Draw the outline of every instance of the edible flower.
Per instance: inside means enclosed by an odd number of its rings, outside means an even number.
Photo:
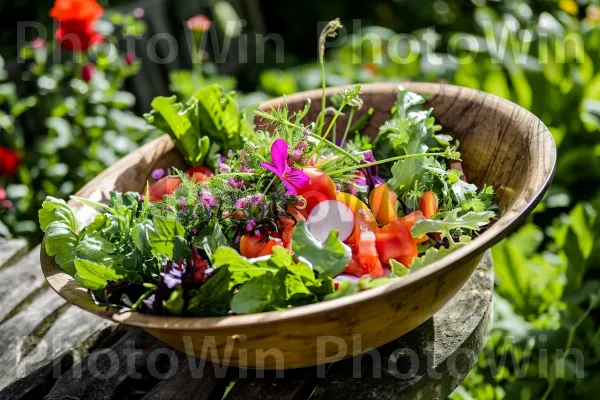
[[[273,143],[271,149],[271,155],[272,163],[266,162],[261,163],[262,167],[272,172],[280,178],[290,194],[296,196],[298,192],[297,189],[306,187],[310,182],[310,178],[305,173],[298,169],[289,166],[287,160],[289,147],[287,143],[284,139],[276,139]]]

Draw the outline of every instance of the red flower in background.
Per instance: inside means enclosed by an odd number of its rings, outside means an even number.
[[[94,0],[56,0],[54,6],[50,12],[50,16],[59,22],[59,26],[55,34],[56,41],[59,41],[62,49],[68,51],[86,51],[91,47],[103,42],[104,37],[94,29],[94,23],[102,16],[104,9]]]
[[[92,64],[85,64],[81,69],[81,77],[83,81],[88,82],[93,78],[94,68]]]
[[[7,148],[0,146],[0,175],[12,175],[16,174],[22,161],[22,157],[17,153]]]

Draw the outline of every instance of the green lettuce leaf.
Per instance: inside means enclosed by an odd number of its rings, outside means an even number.
[[[70,226],[65,219],[61,218],[45,226],[45,249],[48,255],[55,257],[55,261],[64,271],[73,276],[76,271],[74,262],[76,257],[77,247],[79,241],[79,237]]]
[[[45,232],[49,224],[56,221],[60,221],[73,231],[77,231],[77,222],[74,213],[64,200],[55,198],[50,196],[47,196],[38,213],[41,230]]]
[[[75,262],[76,273],[74,277],[77,282],[83,286],[91,290],[101,290],[111,281],[117,281],[124,278],[126,275],[126,271],[121,268],[115,266],[111,263],[101,263],[90,260],[78,258],[75,258],[74,264]]]
[[[337,235],[337,231],[332,231],[323,243],[319,241],[309,232],[308,227],[305,221],[299,221],[294,228],[292,243],[295,258],[303,258],[311,264],[314,270],[323,275],[332,278],[343,272],[351,258],[352,254],[350,248],[338,239]]]

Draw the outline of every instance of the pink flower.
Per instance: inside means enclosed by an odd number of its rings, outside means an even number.
[[[133,15],[136,19],[140,19],[144,17],[145,13],[144,9],[137,7],[139,8],[134,9],[133,11]]]
[[[46,41],[43,39],[39,37],[33,40],[32,45],[32,46],[34,49],[38,49],[42,48],[46,46]]]
[[[0,201],[6,200],[7,198],[7,194],[5,189],[0,187]]]
[[[235,208],[239,210],[245,209],[247,206],[248,205],[247,200],[246,198],[242,198],[238,200],[237,200],[235,204]]]
[[[227,165],[225,164],[221,164],[219,168],[219,171],[222,173],[227,173],[231,172],[231,168]]]
[[[199,14],[187,20],[186,25],[189,30],[193,32],[205,32],[209,30],[211,26],[211,20],[206,16],[202,14]]]
[[[262,167],[272,172],[280,178],[290,194],[297,195],[297,189],[306,187],[310,182],[310,178],[305,173],[298,169],[289,166],[287,162],[288,150],[288,145],[284,139],[276,139],[273,143],[271,149],[271,155],[272,163],[264,162],[260,163]]]

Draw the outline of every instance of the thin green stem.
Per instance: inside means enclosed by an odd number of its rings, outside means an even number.
[[[269,192],[268,191],[278,177],[279,176],[275,175],[272,180],[271,180],[267,186],[264,191],[265,194]]]
[[[332,119],[326,131],[322,136],[321,134],[321,139],[314,151],[312,155],[318,152],[318,151],[321,147],[325,138],[328,137],[329,133],[335,124],[336,121],[339,116],[340,114],[341,116],[341,111],[346,104],[342,102],[342,104]]]
[[[342,146],[346,140],[348,134],[351,126],[355,110],[355,109],[353,106],[350,111],[350,112],[347,125],[343,135],[342,140],[340,143]]]
[[[320,66],[321,80],[322,98],[321,111],[318,117],[318,122],[317,126],[318,130],[318,134],[321,135],[323,129],[325,116],[326,100],[326,90],[325,71],[323,51],[319,51],[319,62]]]
[[[243,176],[247,176],[254,175],[254,173],[244,172],[234,172],[230,173],[222,173],[218,174],[211,178],[216,178],[233,177],[243,175]]]
[[[432,156],[443,156],[446,154],[443,152],[436,153],[421,153],[398,156],[382,160],[364,164],[362,164],[355,166],[346,167],[332,172],[328,174],[331,176],[333,176],[358,169],[360,169],[378,165],[394,161],[405,159],[421,157]]]

